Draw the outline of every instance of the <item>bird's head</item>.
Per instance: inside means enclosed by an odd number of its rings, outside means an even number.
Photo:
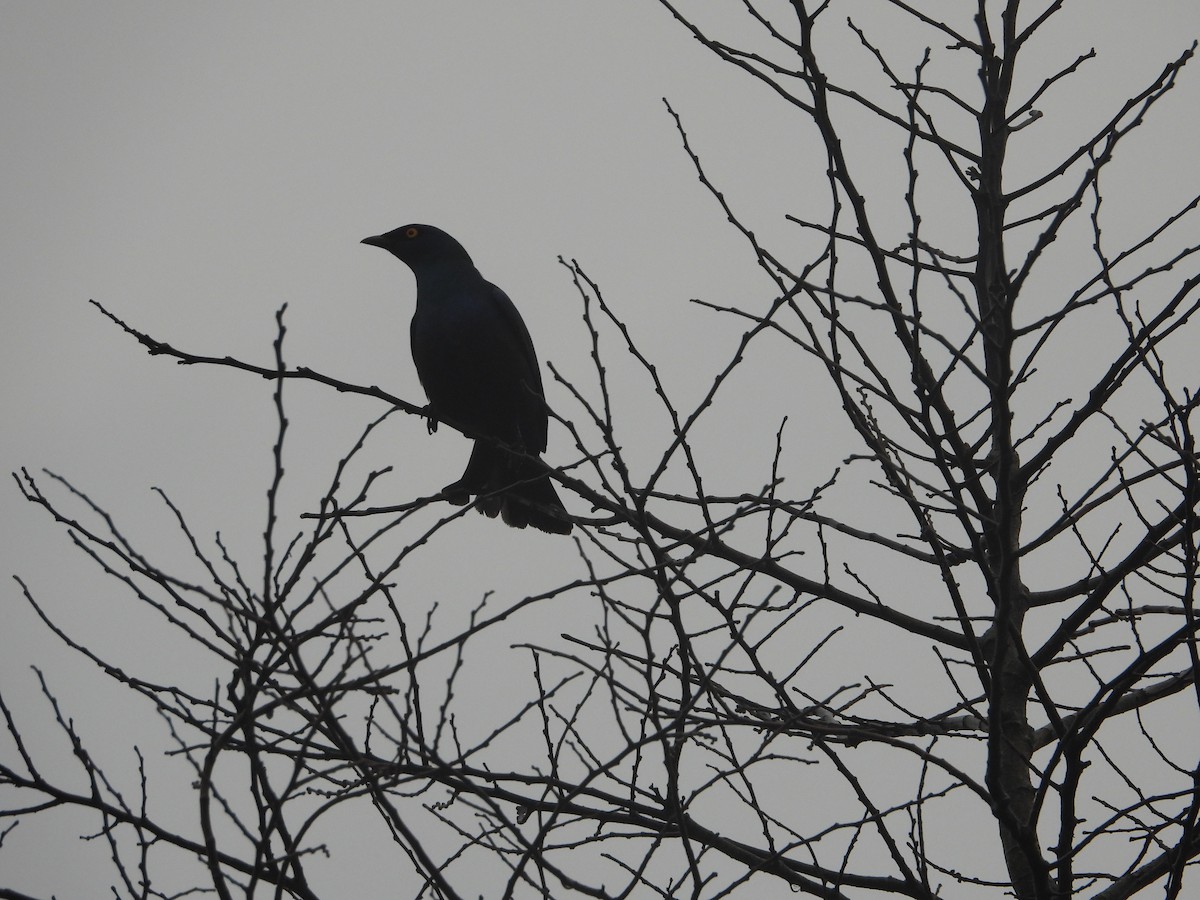
[[[450,235],[435,227],[422,224],[408,224],[386,233],[365,238],[360,242],[386,250],[411,267],[424,264],[463,261],[471,265],[471,259],[463,247]]]

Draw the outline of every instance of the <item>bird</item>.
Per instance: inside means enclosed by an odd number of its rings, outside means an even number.
[[[429,399],[430,431],[442,420],[476,439],[463,476],[442,491],[449,501],[462,506],[475,496],[477,508],[515,528],[533,527],[548,533],[569,534],[573,525],[540,457],[546,451],[548,415],[538,360],[527,326],[508,295],[484,278],[460,242],[440,229],[426,224],[409,224],[361,241],[387,251],[410,267],[416,282],[416,303],[410,329],[411,349],[419,380]]]

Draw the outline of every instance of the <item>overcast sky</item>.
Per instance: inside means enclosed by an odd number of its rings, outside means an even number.
[[[783,212],[802,212],[806,188],[803,160],[813,146],[779,100],[715,60],[651,0],[400,3],[254,3],[6,2],[0,32],[1,196],[0,319],[0,459],[4,470],[47,467],[69,478],[152,547],[179,548],[149,488],[162,487],[209,533],[220,530],[252,560],[270,468],[271,386],[260,379],[153,358],[88,305],[91,297],[139,329],[188,350],[270,363],[275,309],[287,302],[287,360],[423,403],[406,344],[414,287],[405,267],[359,239],[411,221],[434,223],[460,238],[486,276],[509,292],[528,322],[540,355],[577,379],[589,375],[578,300],[557,257],[578,258],[663,361],[666,377],[683,392],[698,360],[721,357],[737,334],[687,305],[688,298],[761,301],[771,290],[695,178],[661,99],[670,98],[722,186],[770,235],[788,234]],[[8,486],[0,496],[0,573],[20,573],[47,604],[117,651],[138,642],[139,619],[106,603],[107,591],[58,530]],[[315,386],[294,385],[285,514],[311,509],[358,429],[383,409]],[[436,590],[470,597],[535,567],[544,587],[570,576],[576,561],[553,558],[554,537],[513,533],[477,516],[463,524],[462,554],[429,563]],[[1194,0],[1106,3],[1085,43],[1124,55],[1136,89],[1179,53],[1200,27]],[[47,667],[82,723],[101,731],[109,714],[68,691],[69,677],[88,670],[51,644],[11,583],[0,588],[0,679],[33,704],[32,662]],[[399,470],[387,487],[396,502],[434,491],[459,474],[467,443],[445,429],[430,438],[419,421],[402,417],[389,425]],[[763,482],[776,420],[755,423],[752,406],[728,412],[729,455],[753,458],[753,486]],[[11,886],[72,896],[69,877],[33,854],[19,862],[38,876]],[[170,672],[173,654],[149,641],[136,655],[151,671]],[[1196,123],[1183,115],[1176,153],[1195,157]],[[1174,190],[1154,169],[1140,188],[1156,195]],[[815,471],[836,461],[811,436]],[[570,453],[563,434],[552,429],[549,457]],[[746,30],[730,1],[733,34]],[[550,402],[566,405],[565,394],[550,386]]]

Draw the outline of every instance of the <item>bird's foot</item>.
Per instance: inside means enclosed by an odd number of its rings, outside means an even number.
[[[461,479],[444,487],[441,492],[442,496],[453,505],[462,506],[470,502],[471,496],[471,492]]]

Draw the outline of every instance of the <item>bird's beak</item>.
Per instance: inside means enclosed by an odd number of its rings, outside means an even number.
[[[385,235],[375,235],[377,236],[372,236],[362,239],[361,243],[379,247],[383,247]]]

